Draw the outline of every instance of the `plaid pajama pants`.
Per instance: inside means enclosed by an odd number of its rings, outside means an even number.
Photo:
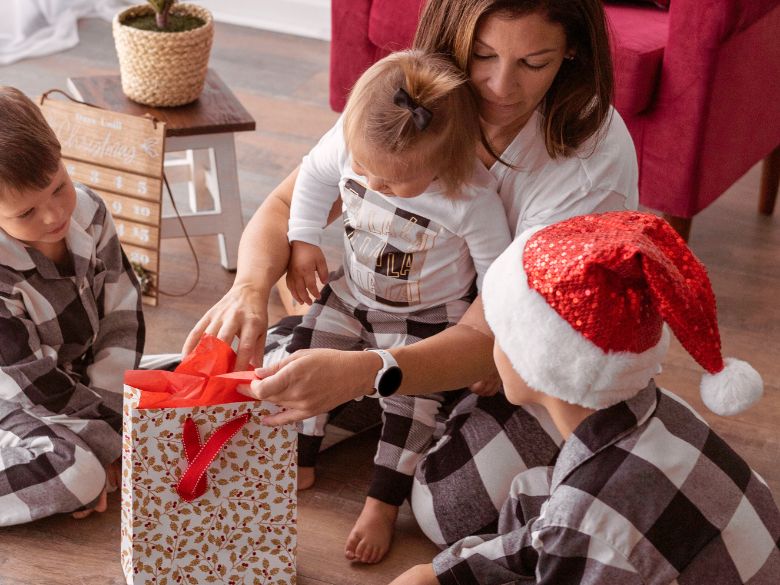
[[[373,348],[387,349],[411,344],[436,334],[458,322],[474,298],[473,293],[464,298],[423,310],[406,313],[385,312],[368,307],[340,291],[338,296],[328,284],[293,333],[286,351],[292,353],[300,349],[327,348],[352,351]],[[410,496],[414,472],[418,462],[433,442],[440,410],[453,394],[448,392],[418,396],[395,396],[380,399],[382,430],[374,461],[373,476],[368,495],[389,504],[400,505]],[[298,450],[299,466],[313,466],[325,435],[325,428],[333,413],[326,413],[303,421],[299,435]]]
[[[0,526],[9,526],[28,522],[59,513],[67,513],[94,506],[105,484],[105,472],[102,464],[82,439],[47,410],[41,407],[19,408],[16,404],[0,399],[0,418],[2,425],[0,432]],[[180,360],[179,354],[148,355],[142,358],[140,367],[151,369],[173,369]],[[103,440],[104,445],[121,442],[120,434],[106,431]],[[86,418],[83,425],[90,424]]]
[[[510,493],[512,482],[516,475],[528,469],[553,465],[558,456],[562,438],[544,408],[533,405],[518,407],[508,402],[503,393],[482,397],[469,393],[455,405],[448,418],[442,435],[420,462],[415,473],[411,500],[412,510],[422,530],[431,541],[443,548],[468,536],[497,533],[500,510]]]
[[[0,527],[24,523],[58,513],[75,511],[95,502],[105,485],[105,472],[100,461],[78,435],[65,426],[58,424],[54,414],[36,412],[36,407],[22,409],[13,404],[0,400],[2,427],[0,431]],[[115,433],[106,433],[105,440],[120,443],[121,437]]]
[[[438,546],[445,547],[469,535],[495,533],[501,508],[509,494],[512,481],[517,474],[529,468],[552,465],[557,457],[562,439],[544,409],[532,406],[520,408],[509,403],[502,393],[489,397],[480,397],[467,391],[459,392],[447,393],[455,398],[444,404],[440,416],[444,423],[437,425],[433,445],[422,457],[415,472],[411,497],[412,509],[423,532]],[[378,400],[351,401],[334,410],[331,414],[322,446],[324,448],[380,424]],[[294,328],[301,322],[300,317],[287,317],[268,331],[265,357],[267,365],[286,357]]]

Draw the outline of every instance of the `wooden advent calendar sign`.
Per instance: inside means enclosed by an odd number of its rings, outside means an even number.
[[[114,219],[119,239],[126,254],[132,263],[140,265],[151,279],[143,298],[145,303],[156,305],[158,299],[161,202],[163,179],[165,125],[152,119],[124,114],[80,104],[44,98],[41,110],[61,143],[63,162],[72,179],[88,186],[103,198]]]

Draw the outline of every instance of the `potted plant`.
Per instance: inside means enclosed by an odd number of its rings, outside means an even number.
[[[189,103],[197,99],[204,86],[214,29],[211,13],[204,8],[192,4],[178,3],[174,0],[148,0],[147,4],[132,6],[116,15],[113,21],[113,33],[120,66],[122,90],[131,100],[150,106],[176,106]]]

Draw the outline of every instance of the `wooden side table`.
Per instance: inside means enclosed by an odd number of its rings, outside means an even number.
[[[130,100],[122,93],[120,75],[109,75],[68,78],[69,89],[76,98],[101,108],[141,116],[149,114],[166,123],[166,153],[185,152],[185,159],[166,158],[165,169],[170,182],[179,182],[183,177],[189,184],[189,213],[180,213],[189,236],[218,235],[222,265],[229,270],[236,270],[238,247],[243,227],[234,138],[236,132],[255,130],[255,121],[215,72],[209,68],[204,89],[199,99],[191,104],[170,108],[156,108],[144,106]],[[160,238],[185,237],[177,216],[164,214],[161,220]],[[205,198],[213,201],[213,209],[204,209],[198,203]]]

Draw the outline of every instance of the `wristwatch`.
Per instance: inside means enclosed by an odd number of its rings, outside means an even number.
[[[387,397],[392,395],[399,389],[403,377],[402,372],[396,361],[390,352],[380,349],[368,349],[365,351],[370,351],[379,355],[382,360],[382,366],[379,370],[376,376],[373,387],[376,396],[383,397]]]

